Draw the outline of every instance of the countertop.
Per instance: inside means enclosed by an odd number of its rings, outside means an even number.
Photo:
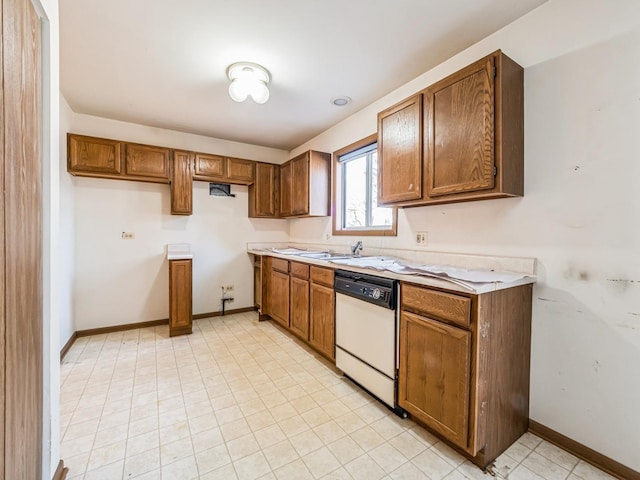
[[[267,244],[248,244],[247,253],[262,256],[268,256],[329,268],[363,273],[428,286],[466,293],[479,294],[535,283],[536,279],[535,273],[536,263],[535,258],[504,257],[436,252],[404,251],[389,249],[387,253],[396,253],[396,255],[381,255],[414,264],[424,263],[428,264],[449,265],[462,269],[466,268],[472,270],[483,269],[489,271],[502,271],[521,274],[521,278],[512,281],[502,282],[487,282],[483,283],[459,282],[454,279],[427,276],[419,274],[402,274],[386,270],[373,269],[341,264],[337,261],[311,258],[273,252]],[[421,254],[430,261],[423,261],[419,258]],[[299,244],[296,244],[295,248],[305,248]],[[398,257],[398,252],[406,254]],[[405,258],[410,255],[414,258]],[[313,248],[319,248],[314,244]]]

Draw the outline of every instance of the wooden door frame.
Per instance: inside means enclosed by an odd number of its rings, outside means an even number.
[[[2,35],[0,46],[1,77],[0,110],[0,181],[2,188],[0,204],[0,273],[2,290],[0,304],[0,377],[2,381],[0,392],[0,406],[3,419],[0,425],[0,478],[41,478],[50,474],[43,455],[44,367],[45,338],[50,341],[50,335],[44,335],[44,280],[43,181],[43,157],[50,152],[43,149],[45,121],[43,103],[52,99],[43,87],[49,84],[50,77],[43,78],[43,60],[50,60],[43,50],[43,38],[49,31],[43,23],[43,8],[36,0],[0,0],[0,16]]]

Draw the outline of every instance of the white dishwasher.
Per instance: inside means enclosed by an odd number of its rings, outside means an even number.
[[[397,303],[397,281],[380,277],[336,269],[334,285],[336,296],[335,336],[336,342],[336,365],[346,375],[390,407],[400,416],[406,417],[406,412],[397,405],[397,348],[398,340]]]

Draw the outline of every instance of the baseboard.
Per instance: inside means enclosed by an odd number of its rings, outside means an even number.
[[[117,325],[76,331],[77,337],[81,337],[101,334],[105,334],[141,328],[145,328],[163,325],[168,325],[170,319],[163,319],[127,324]]]
[[[65,467],[64,468],[64,464],[63,460],[60,460],[56,470],[53,476],[52,480],[65,480],[67,476],[69,469]]]
[[[235,309],[225,310],[224,316],[239,313],[243,313],[248,312],[255,311],[255,307],[246,307]],[[196,320],[213,317],[222,316],[221,310],[216,312],[211,312],[193,315],[193,319]]]
[[[169,324],[169,318],[149,321],[111,326],[76,331],[61,352],[61,356],[63,356],[73,343],[77,337],[81,337],[94,335],[105,334],[121,331],[165,325]],[[222,312],[221,311],[198,314],[192,316],[193,320],[222,316]],[[255,311],[255,307],[247,307],[228,310],[225,311],[225,315]]]
[[[74,343],[77,338],[77,332],[73,332],[73,333],[69,339],[63,347],[60,352],[60,360],[62,363],[62,361],[69,350]]]
[[[555,445],[567,451],[577,457],[589,463],[615,477],[626,480],[640,480],[640,473],[564,435],[555,431],[548,427],[530,419],[529,422],[529,431],[534,434]]]

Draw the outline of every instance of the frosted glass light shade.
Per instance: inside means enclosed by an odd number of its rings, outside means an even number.
[[[265,103],[269,98],[269,90],[267,85],[270,80],[270,75],[268,71],[259,65],[247,62],[239,62],[228,67],[227,72],[228,77],[231,81],[229,88],[229,94],[232,99],[237,102],[242,102],[246,100],[250,95],[256,103],[261,104]]]

